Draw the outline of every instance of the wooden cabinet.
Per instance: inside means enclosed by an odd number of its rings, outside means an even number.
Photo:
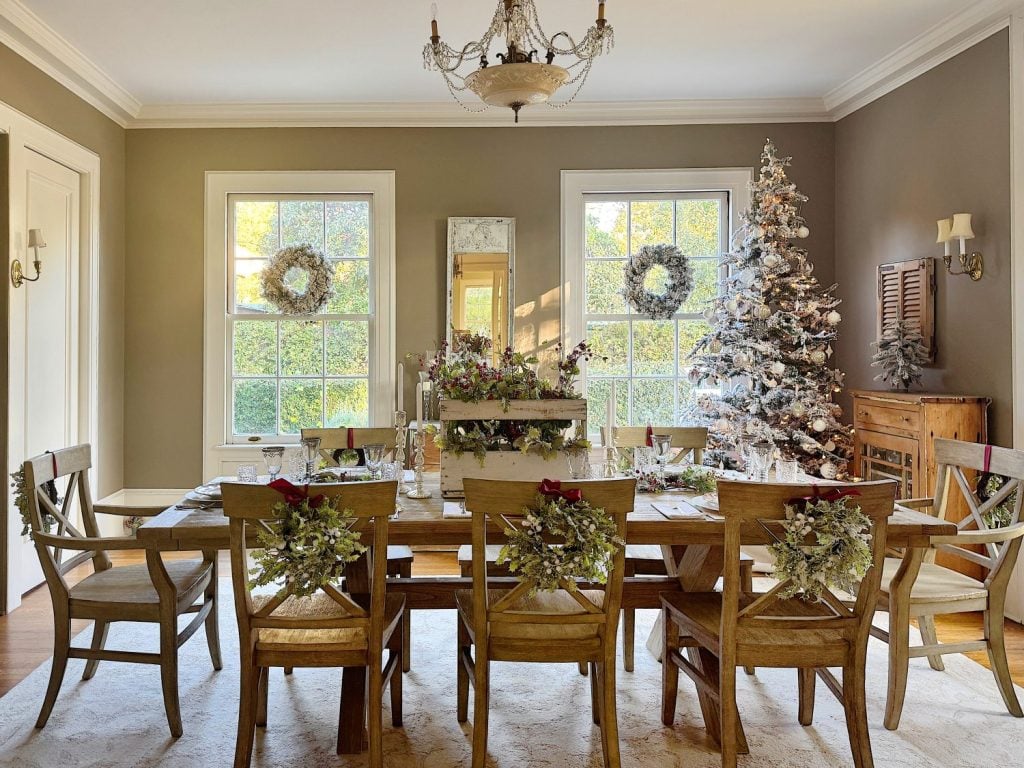
[[[987,443],[987,409],[991,399],[985,397],[918,393],[883,392],[853,390],[855,438],[854,472],[866,480],[893,479],[900,483],[898,498],[932,497],[937,471],[933,454],[935,438],[948,438],[971,442]],[[974,576],[981,575],[980,567],[973,566],[955,557],[945,561],[941,552],[937,561]],[[962,500],[949,506],[949,520],[960,521],[969,511]]]

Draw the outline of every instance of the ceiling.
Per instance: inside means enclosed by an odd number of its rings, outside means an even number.
[[[169,113],[171,108],[217,105],[228,109],[246,105],[414,105],[451,102],[441,77],[423,69],[420,52],[429,34],[430,0],[86,0],[0,0],[0,13],[23,29],[27,22],[64,43],[75,63],[89,65],[98,79],[137,112]],[[812,100],[822,103],[851,81],[909,46],[944,42],[944,27],[963,35],[966,27],[989,23],[1004,4],[998,0],[764,0],[608,0],[608,16],[615,29],[615,50],[597,61],[580,101],[627,105],[649,102]],[[480,36],[492,16],[495,0],[438,0],[440,32],[447,42],[458,45]],[[548,33],[563,29],[580,36],[594,20],[596,0],[536,0],[541,21]]]

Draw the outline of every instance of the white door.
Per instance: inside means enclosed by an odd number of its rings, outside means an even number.
[[[13,183],[24,183],[25,214],[24,221],[11,220],[12,229],[23,228],[13,241],[22,245],[11,256],[20,259],[27,277],[35,276],[32,250],[25,246],[30,229],[39,229],[46,246],[38,251],[42,264],[40,280],[10,288],[10,460],[14,471],[26,457],[74,444],[79,436],[79,306],[80,174],[36,152],[26,151],[22,162],[15,165]],[[38,557],[29,538],[20,536],[21,522],[16,510],[11,511],[8,595],[15,599],[43,581]]]

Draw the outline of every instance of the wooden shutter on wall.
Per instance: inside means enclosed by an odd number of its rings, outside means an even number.
[[[877,337],[881,337],[884,328],[900,316],[918,326],[929,355],[929,361],[934,361],[936,348],[934,314],[935,278],[933,258],[922,259],[882,264],[878,266],[877,283]]]

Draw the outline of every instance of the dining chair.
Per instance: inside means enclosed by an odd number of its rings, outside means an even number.
[[[934,439],[934,450],[937,472],[934,498],[899,501],[898,505],[927,511],[945,520],[950,506],[958,501],[965,503],[970,513],[958,523],[956,535],[932,537],[929,550],[915,553],[914,563],[903,567],[902,586],[894,589],[892,584],[903,560],[886,557],[877,609],[890,613],[889,631],[873,626],[871,634],[889,643],[889,678],[884,725],[891,730],[898,728],[905,697],[910,658],[927,657],[933,670],[943,671],[942,654],[985,650],[1007,711],[1015,717],[1024,717],[1009,671],[1004,640],[1004,609],[1007,590],[1024,538],[1024,522],[1020,521],[1024,489],[1024,451],[944,439]],[[983,611],[985,628],[981,639],[939,644],[933,619],[936,615]],[[981,501],[967,473],[991,473],[1001,477],[1001,487],[985,501]],[[937,552],[981,566],[985,574],[982,581],[935,562]],[[985,517],[999,505],[1010,505],[1010,516],[1003,527],[989,527]],[[909,621],[916,620],[924,643],[910,647]],[[916,574],[905,569],[919,567]]]
[[[465,478],[466,508],[472,511],[473,589],[455,592],[458,620],[457,691],[457,720],[467,722],[470,683],[474,690],[472,737],[472,768],[484,768],[486,762],[491,663],[496,661],[589,664],[593,721],[600,726],[605,768],[620,768],[615,694],[615,664],[617,620],[622,598],[624,551],[617,547],[605,586],[587,585],[582,590],[568,584],[555,592],[535,591],[532,580],[519,578],[492,589],[485,546],[488,539],[507,537],[510,530],[521,525],[527,508],[533,505],[538,492],[537,482],[497,481]],[[625,539],[626,517],[634,505],[635,481],[631,479],[562,482],[562,490],[581,489],[584,499],[596,508],[602,508],[614,522],[619,537]]]
[[[83,444],[30,458],[22,464],[33,539],[51,597],[54,620],[54,652],[48,686],[35,728],[43,728],[49,719],[70,658],[87,660],[82,680],[92,679],[101,660],[159,665],[165,711],[172,736],[178,738],[183,733],[178,694],[178,649],[204,624],[214,670],[222,669],[217,619],[217,551],[207,550],[202,558],[164,561],[158,551],[146,548],[146,563],[113,567],[109,551],[141,549],[135,537],[101,537],[96,518],[97,512],[145,517],[160,513],[160,509],[94,506],[90,492],[91,445]],[[105,648],[110,624],[121,621],[159,624],[159,651],[113,650]],[[71,646],[71,622],[74,618],[94,621],[90,648]],[[91,560],[94,572],[71,587],[65,579],[70,570]],[[67,477],[63,499],[55,498],[56,481]],[[185,614],[196,614],[186,627],[178,631],[178,617]],[[81,529],[75,521],[75,499],[81,518]]]
[[[630,577],[646,575],[659,576],[670,575],[665,555],[660,545],[628,545],[626,549],[625,576]],[[706,448],[708,429],[700,427],[650,427],[654,434],[668,434],[672,436],[672,447],[681,449],[671,462],[676,463],[692,453],[693,463],[702,464],[703,453]],[[633,672],[635,660],[635,608],[623,608],[623,664],[625,671]],[[647,445],[647,427],[614,427],[615,447],[629,449]],[[754,558],[743,552],[740,566],[741,582],[747,592],[752,591]],[[606,427],[601,427],[602,444],[608,445]],[[747,674],[754,674],[754,668],[747,667]]]
[[[274,594],[253,594],[250,583],[248,545],[252,540],[252,528],[268,530],[267,522],[275,518],[274,507],[283,497],[269,486],[227,483],[222,484],[224,513],[229,520],[230,551],[241,660],[241,691],[234,768],[246,768],[250,765],[256,725],[266,726],[269,681],[268,670],[272,667],[364,667],[368,670],[367,714],[369,737],[369,766],[379,768],[382,764],[382,714],[384,689],[390,688],[392,724],[401,727],[403,595],[386,590],[386,561],[372,555],[386,550],[389,516],[393,513],[397,481],[376,481],[310,487],[309,492],[335,499],[340,508],[351,511],[352,527],[371,543],[360,560],[346,567],[347,574],[359,568],[369,569],[369,594],[354,594],[329,586],[308,597],[297,597],[289,585],[281,585]],[[388,654],[386,662],[381,659],[386,647]]]
[[[823,679],[831,692],[843,703],[855,767],[873,767],[865,704],[865,666],[868,638],[884,560],[887,523],[893,511],[896,484],[890,481],[863,483],[852,486],[835,486],[840,492],[855,491],[855,503],[870,521],[871,565],[860,582],[856,601],[851,604],[827,589],[818,603],[798,597],[785,598],[780,595],[792,583],[785,579],[765,593],[745,594],[739,579],[739,547],[744,537],[767,536],[773,522],[786,518],[785,506],[792,500],[815,496],[815,486],[718,481],[719,512],[725,517],[723,592],[662,594],[665,653],[662,668],[662,721],[670,727],[674,722],[680,669],[695,682],[701,698],[707,732],[721,746],[722,766],[729,768],[736,766],[738,752],[748,752],[736,704],[736,667],[744,665],[798,669],[799,723],[810,726],[813,716],[815,673]],[[843,669],[841,683],[827,668]]]
[[[317,437],[321,439],[320,452],[331,465],[337,465],[333,458],[333,454],[337,449],[351,448],[358,449],[371,444],[384,444],[388,454],[393,457],[396,447],[396,431],[392,428],[360,428],[339,427],[335,428],[310,428],[301,430],[301,438]],[[411,578],[414,553],[410,546],[403,545],[389,545],[387,549],[387,575],[393,578]],[[406,619],[403,623],[405,635],[405,652],[403,658],[403,672],[409,672],[411,663],[411,611],[407,610]]]

